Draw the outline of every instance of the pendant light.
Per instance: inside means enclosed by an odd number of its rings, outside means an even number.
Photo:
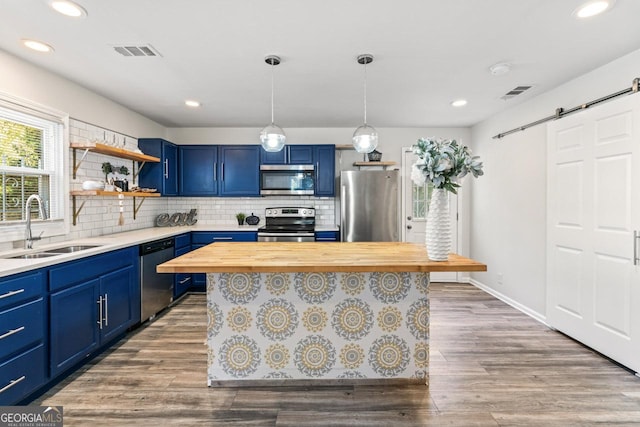
[[[366,82],[367,84],[366,66],[373,61],[373,56],[368,54],[362,54],[357,57],[357,62],[362,65],[364,65],[364,124],[355,130],[352,140],[355,150],[360,153],[369,153],[375,150],[378,144],[378,134],[375,128],[367,125],[367,100],[366,102],[367,89]]]
[[[270,152],[276,152],[280,151],[284,148],[286,140],[286,136],[282,128],[281,128],[274,123],[274,85],[273,70],[276,65],[280,64],[281,61],[279,57],[274,55],[270,55],[265,58],[265,62],[271,65],[271,123],[260,131],[260,138],[261,144],[264,150]]]

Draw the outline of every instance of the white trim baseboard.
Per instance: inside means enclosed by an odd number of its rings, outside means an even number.
[[[486,292],[509,305],[527,315],[537,321],[552,329],[553,329],[546,321],[546,316],[521,304],[514,300],[501,293],[490,287],[474,279],[469,277],[467,282]]]

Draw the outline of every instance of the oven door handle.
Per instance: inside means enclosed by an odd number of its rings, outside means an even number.
[[[258,237],[262,236],[265,237],[313,237],[316,235],[313,233],[309,233],[289,232],[259,232]]]

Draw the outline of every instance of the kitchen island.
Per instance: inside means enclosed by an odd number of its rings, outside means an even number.
[[[429,345],[429,273],[451,271],[486,271],[486,265],[454,254],[445,262],[429,261],[424,245],[396,242],[273,243],[269,242],[247,243],[214,243],[160,265],[158,273],[207,273],[208,335],[208,384],[229,386],[249,384],[336,383],[428,383]]]

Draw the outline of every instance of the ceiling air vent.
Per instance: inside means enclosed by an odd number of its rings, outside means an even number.
[[[160,53],[150,45],[131,45],[123,45],[113,46],[113,49],[120,54],[127,57],[161,57]]]
[[[519,86],[511,90],[501,97],[501,99],[506,100],[512,99],[513,98],[521,94],[534,86],[529,85],[527,86],[522,85],[524,86]]]

